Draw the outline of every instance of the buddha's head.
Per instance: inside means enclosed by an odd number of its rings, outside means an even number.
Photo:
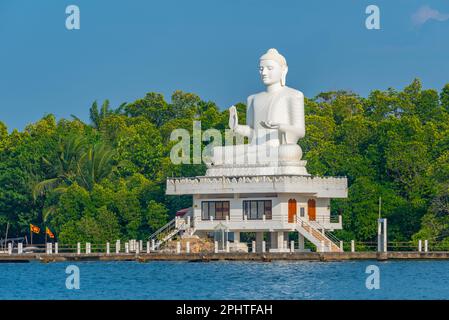
[[[277,83],[279,83],[284,87],[286,82],[286,77],[288,70],[286,59],[274,48],[268,50],[265,54],[260,57],[259,70],[263,83],[267,86]]]

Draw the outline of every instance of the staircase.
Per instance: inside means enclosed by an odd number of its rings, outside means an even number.
[[[337,244],[339,241],[334,235],[329,232],[322,232],[318,230],[320,229],[324,230],[318,223],[311,221],[307,221],[301,217],[297,217],[296,226],[296,230],[317,247],[318,251],[327,252],[341,252],[343,251]],[[324,242],[324,247],[322,246]]]
[[[193,235],[195,231],[194,227],[190,224],[192,213],[190,212],[183,217],[176,217],[160,228],[151,235],[150,234],[149,241],[154,240],[155,244],[155,249],[159,249],[162,244],[171,239],[182,231],[183,231],[189,235]]]

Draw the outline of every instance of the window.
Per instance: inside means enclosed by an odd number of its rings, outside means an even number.
[[[271,220],[272,218],[272,201],[263,201],[265,202],[265,206],[264,211],[266,218],[267,219]]]
[[[246,216],[248,220],[262,220],[264,214],[266,219],[272,219],[272,201],[270,200],[256,200],[258,201],[252,200],[244,200],[243,203],[243,215]]]
[[[202,202],[202,212],[201,210],[202,216],[202,220],[208,220],[209,212],[209,202]]]
[[[210,217],[213,217],[214,220],[226,220],[226,217],[229,217],[229,207],[230,209],[229,201],[203,201],[202,204],[202,209],[201,214],[202,220],[210,220]]]
[[[257,201],[251,201],[250,204],[250,212],[249,219],[258,219],[257,212]]]

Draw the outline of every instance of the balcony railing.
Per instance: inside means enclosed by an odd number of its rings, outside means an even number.
[[[310,221],[315,221],[319,223],[337,223],[337,224],[341,222],[341,215],[337,216],[316,216],[315,220],[312,220],[305,218]]]
[[[282,228],[289,226],[293,228],[294,222],[291,221],[287,215],[279,216],[274,214],[270,220],[267,216],[262,216],[262,219],[249,219],[245,215],[242,217],[238,215],[230,215],[232,216],[227,216],[225,220],[217,220],[212,218],[208,220],[203,220],[201,217],[197,216],[192,217],[191,224],[193,228],[213,228],[216,224],[223,223],[231,228],[243,227],[244,228],[252,226],[259,228],[266,224],[276,225]],[[316,216],[315,220],[309,220],[308,216],[301,218],[308,221],[318,229],[328,229],[333,230],[342,228],[342,215],[337,216]]]

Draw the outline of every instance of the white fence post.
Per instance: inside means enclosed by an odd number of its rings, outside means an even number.
[[[341,251],[343,252],[344,250],[344,244],[342,240],[340,240],[339,246]]]
[[[128,255],[129,251],[129,242],[125,242],[125,253],[127,253]]]
[[[188,240],[186,243],[186,253],[190,253],[190,243]]]
[[[230,251],[230,242],[228,241],[226,241],[226,252],[229,253]]]
[[[266,241],[262,241],[262,253],[265,253],[266,251]]]
[[[177,241],[176,246],[176,253],[179,253],[177,254],[181,253],[181,245],[180,241]]]
[[[418,240],[418,252],[421,252],[422,250],[422,240]]]
[[[353,240],[351,240],[351,252],[355,252],[355,241]]]
[[[320,252],[324,252],[325,250],[325,245],[324,240],[321,240],[320,247]]]
[[[428,252],[428,240],[425,240],[424,245],[424,251],[427,252]]]
[[[290,251],[293,252],[294,252],[295,248],[295,243],[293,239],[290,243]]]
[[[87,242],[86,245],[86,254],[90,254],[91,252],[91,246],[89,242]]]
[[[150,243],[151,242],[147,241],[146,246],[146,253],[149,254],[150,252]]]
[[[54,247],[54,252],[55,254],[59,254],[59,246],[58,242],[55,242]]]
[[[110,244],[108,241],[106,244],[106,254],[109,255],[110,253]]]
[[[214,253],[218,253],[218,241],[215,241],[214,244]]]
[[[115,249],[115,253],[118,254],[120,253],[120,240],[117,240],[116,243]]]
[[[8,254],[11,255],[12,255],[12,243],[8,243]]]
[[[135,241],[134,247],[135,245],[135,251],[136,255],[140,254],[140,243],[136,242]]]
[[[151,241],[151,250],[154,251],[155,251],[155,241],[153,238]]]
[[[18,254],[22,254],[23,252],[23,243],[19,242],[18,245]]]
[[[80,255],[81,253],[81,245],[79,241],[77,244],[77,254]]]
[[[252,253],[256,253],[256,241],[252,241]]]
[[[49,256],[50,255],[52,254],[52,243],[47,243],[46,245],[47,249],[46,252]]]

